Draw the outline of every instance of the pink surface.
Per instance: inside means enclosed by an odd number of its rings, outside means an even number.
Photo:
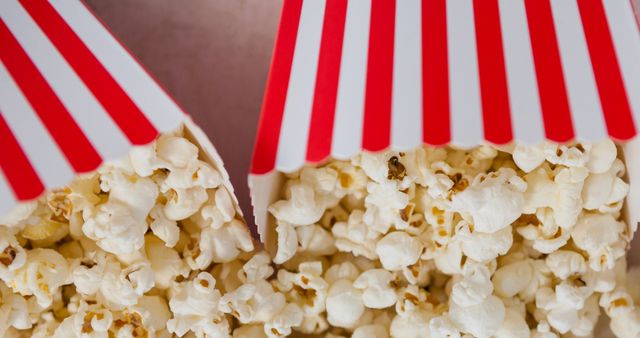
[[[219,152],[229,173],[242,209],[248,222],[253,222],[247,184],[247,177],[259,114],[282,0],[122,0],[116,1],[86,0],[86,2],[113,32],[207,133]]]

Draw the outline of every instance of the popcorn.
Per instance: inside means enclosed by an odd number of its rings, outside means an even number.
[[[298,240],[297,233],[295,229],[291,224],[284,222],[279,222],[276,228],[277,236],[277,243],[278,243],[276,256],[274,258],[274,263],[281,264],[287,261],[293,257],[297,250],[298,244]]]
[[[570,168],[560,169],[554,179],[556,186],[556,203],[551,206],[553,210],[553,215],[555,220],[559,226],[566,229],[572,227],[575,223],[581,211],[582,205],[581,193],[584,181],[588,173],[586,169],[578,167],[579,168]]]
[[[542,164],[545,160],[545,154],[543,145],[536,145],[532,146],[521,144],[516,144],[512,155],[514,161],[519,168],[528,174],[530,172]]]
[[[462,219],[456,226],[455,238],[461,241],[462,247],[462,252],[468,257],[478,262],[488,262],[503,254],[507,253],[513,242],[512,230],[511,225],[490,234],[474,231],[473,226]]]
[[[219,333],[228,331],[229,323],[222,313],[217,310],[221,296],[219,291],[215,289],[215,279],[208,273],[201,271],[193,281],[185,281],[180,291],[170,299],[169,304],[173,317],[166,322],[168,331],[181,337],[189,331],[196,333],[208,334],[214,336]]]
[[[167,247],[174,247],[179,239],[180,235],[180,229],[177,224],[177,222],[169,219],[165,216],[164,211],[162,207],[156,204],[151,210],[149,215],[153,220],[150,225],[152,232],[159,238],[165,242]]]
[[[545,262],[555,276],[563,280],[564,280],[572,276],[579,276],[584,275],[587,271],[587,266],[583,256],[577,252],[566,250],[559,250],[549,254],[546,258]]]
[[[498,338],[526,338],[530,337],[530,333],[529,328],[523,316],[519,314],[516,310],[507,308],[505,312],[505,318],[503,322],[498,330],[493,337]]]
[[[588,253],[589,267],[594,270],[599,271],[613,268],[616,260],[624,255],[626,244],[620,237],[625,227],[624,222],[618,222],[611,214],[585,214],[580,219],[571,233],[571,237],[576,246]]]
[[[619,210],[622,206],[622,202],[629,190],[629,185],[621,179],[625,172],[624,165],[621,160],[616,159],[613,163],[609,171],[602,173],[589,175],[585,180],[581,196],[584,203],[584,208],[590,210],[598,210],[601,212],[614,212]]]
[[[24,296],[35,296],[38,304],[42,307],[48,307],[52,302],[54,296],[62,285],[69,284],[69,264],[60,254],[53,250],[37,248],[27,252],[26,263],[21,267],[15,271],[15,276],[8,284],[14,291]]]
[[[337,327],[348,328],[352,327],[364,313],[365,308],[362,297],[362,292],[353,286],[353,280],[346,279],[340,279],[332,283],[329,288],[326,303],[327,319],[330,324]]]
[[[5,332],[11,327],[18,329],[27,329],[31,328],[32,324],[30,319],[26,300],[19,295],[13,293],[4,283],[0,282],[0,336],[4,336]]]
[[[356,256],[362,256],[372,260],[378,258],[376,251],[376,245],[379,238],[379,233],[372,230],[364,223],[363,219],[364,213],[360,210],[355,210],[349,215],[347,223],[343,221],[335,223],[332,228],[332,233],[335,238],[335,246],[339,251],[352,253]]]
[[[286,175],[282,199],[268,207],[276,225],[277,247],[272,253],[257,250],[220,172],[199,158],[199,149],[178,132],[164,135],[148,147],[135,147],[127,158],[104,165],[97,173],[88,174],[26,206],[0,221],[0,336],[15,337],[30,335],[36,337],[207,337],[268,338],[303,335],[313,337],[460,337],[591,337],[601,312],[612,318],[610,328],[619,337],[636,337],[640,332],[639,288],[635,286],[635,271],[626,275],[625,253],[636,229],[619,220],[621,208],[629,187],[623,180],[624,166],[610,140],[596,144],[484,146],[468,149],[422,147],[413,151],[357,155],[349,161],[330,160]]]
[[[461,338],[461,334],[458,329],[451,320],[447,314],[432,318],[429,323],[429,330],[431,337]]]
[[[119,255],[129,254],[140,249],[144,244],[144,235],[148,228],[146,218],[153,207],[158,194],[158,188],[152,180],[145,178],[138,179],[134,184],[130,182],[120,174],[116,174],[114,179],[107,181],[109,186],[109,200],[97,208],[94,216],[86,220],[82,227],[83,233],[89,238],[95,241],[103,250]]]
[[[490,337],[496,334],[500,328],[505,318],[505,308],[503,302],[496,296],[490,295],[478,303],[468,306],[463,306],[455,302],[450,302],[449,307],[449,314],[452,321],[461,331],[472,335],[476,337]]]
[[[452,209],[461,212],[469,213],[473,221],[474,227],[477,231],[487,233],[492,233],[504,228],[517,219],[522,212],[524,201],[524,192],[528,186],[521,178],[517,176],[515,171],[511,169],[501,169],[494,174],[487,176],[477,176],[468,188],[453,197]]]
[[[453,285],[450,301],[464,307],[476,305],[483,301],[493,293],[493,286],[490,279],[491,274],[489,270],[485,265],[475,264],[468,262],[463,269],[463,278]]]
[[[5,283],[9,283],[14,277],[15,271],[22,267],[27,261],[27,253],[23,247],[18,242],[13,234],[4,227],[0,227],[0,277]]]
[[[388,338],[389,336],[385,327],[381,325],[371,324],[373,325],[366,325],[358,327],[353,333],[351,337],[354,338]]]
[[[415,264],[422,253],[423,249],[422,243],[417,239],[407,234],[406,232],[397,231],[395,232],[391,232],[380,239],[376,246],[376,252],[379,257],[382,264],[385,269],[393,271],[401,270],[402,268]]]
[[[354,281],[353,286],[362,291],[362,300],[364,305],[369,308],[376,309],[381,309],[389,307],[395,304],[397,300],[396,291],[392,284],[396,277],[391,273],[383,269],[373,269],[364,272]]]
[[[277,219],[291,224],[300,225],[308,225],[317,222],[321,217],[326,207],[326,202],[321,196],[317,196],[311,186],[299,183],[290,186],[289,189],[290,198],[287,200],[282,200],[275,203],[269,207],[269,212]]]

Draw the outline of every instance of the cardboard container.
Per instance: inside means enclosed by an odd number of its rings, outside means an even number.
[[[484,2],[435,0],[379,1],[319,1],[285,0],[259,125],[249,181],[256,223],[263,240],[270,243],[273,225],[266,208],[279,197],[283,173],[296,171],[306,164],[320,163],[329,158],[347,159],[363,151],[402,150],[413,149],[423,144],[438,146],[450,144],[467,147],[486,143],[500,145],[516,142],[535,143],[542,142],[597,141],[607,136],[622,144],[631,189],[624,218],[629,222],[640,222],[640,209],[631,207],[640,203],[640,146],[633,140],[640,125],[640,33],[631,1],[496,1]]]
[[[8,211],[17,203],[37,198],[46,190],[65,185],[78,174],[92,171],[105,161],[117,159],[127,155],[131,147],[151,143],[159,134],[182,128],[185,137],[199,147],[201,158],[219,171],[224,179],[224,185],[232,195],[237,212],[242,216],[227,173],[217,152],[206,136],[81,1],[30,1],[20,2],[11,0],[0,2],[0,84],[0,140],[4,151],[0,163],[0,215]]]
[[[320,163],[330,158],[347,159],[363,151],[401,150],[414,149],[424,144],[433,146],[494,144],[584,141],[597,141],[607,136],[621,144],[619,156],[625,160],[630,189],[623,215],[626,224],[640,223],[640,140],[635,139],[640,123],[640,33],[631,2],[622,0],[584,1],[531,1],[527,0],[471,1],[460,0],[346,1],[285,0],[259,125],[249,182],[255,219],[262,241],[272,250],[276,240],[274,220],[266,208],[280,197],[284,173],[296,171],[306,164]],[[632,246],[629,258],[631,264],[640,264],[640,242]]]

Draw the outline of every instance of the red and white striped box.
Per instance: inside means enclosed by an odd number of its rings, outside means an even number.
[[[640,124],[640,33],[631,1],[622,0],[285,0],[260,120],[249,179],[256,223],[263,240],[268,242],[273,225],[266,208],[279,196],[284,174],[330,158],[347,159],[363,151],[408,150],[425,144],[435,146],[449,145],[472,146],[485,143],[503,145],[512,142],[537,143],[542,142],[595,141],[608,137],[620,143],[625,155],[631,189],[627,199],[626,221],[640,221],[640,141],[635,140]]]
[[[94,171],[104,161],[121,158],[134,146],[150,144],[161,133],[168,132],[182,127],[186,137],[200,148],[202,157],[222,174],[225,186],[234,198],[236,210],[240,213],[228,175],[218,154],[208,138],[94,15],[80,0],[0,0],[0,215],[8,211],[17,203],[37,198],[46,190],[63,186],[78,174]]]

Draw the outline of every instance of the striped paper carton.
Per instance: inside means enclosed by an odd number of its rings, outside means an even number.
[[[347,159],[363,151],[408,150],[425,144],[434,146],[453,145],[466,147],[485,143],[503,145],[516,141],[525,143],[583,141],[597,141],[607,136],[622,144],[631,190],[627,199],[626,220],[631,223],[640,220],[640,141],[635,140],[640,123],[640,33],[631,1],[624,0],[345,0],[285,0],[259,125],[249,181],[256,223],[263,240],[268,241],[274,227],[266,209],[279,195],[284,173],[292,172],[307,164],[320,163],[329,158]]]
[[[65,185],[76,175],[92,171],[105,161],[121,158],[134,146],[150,144],[161,133],[183,128],[185,136],[200,148],[202,157],[222,174],[225,187],[233,194],[233,190],[223,164],[214,147],[206,136],[80,0],[6,0],[0,2],[0,151],[0,214],[7,212],[17,203],[34,199],[47,190]],[[234,196],[236,210],[240,211]]]

